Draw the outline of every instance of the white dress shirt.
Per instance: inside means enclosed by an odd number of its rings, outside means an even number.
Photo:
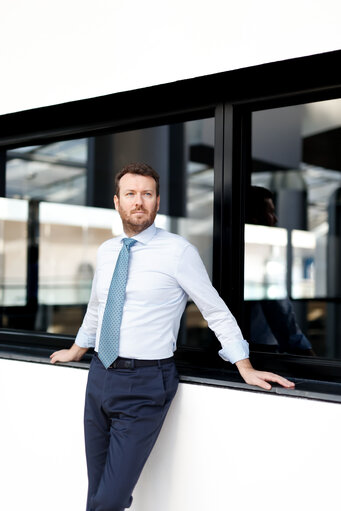
[[[175,350],[180,321],[189,295],[195,303],[221,343],[222,349],[218,352],[222,358],[232,363],[249,357],[248,343],[244,340],[236,321],[229,310],[212,285],[205,268],[196,248],[183,238],[152,225],[134,237],[138,242],[131,248],[126,295],[121,326],[119,356],[138,359],[161,359],[170,357]],[[87,311],[75,341],[78,346],[98,349],[102,320],[111,279],[125,234],[105,242],[98,248],[97,264]]]

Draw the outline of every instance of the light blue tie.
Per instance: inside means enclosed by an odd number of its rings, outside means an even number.
[[[130,238],[124,238],[122,247],[118,257],[109,290],[104,313],[100,337],[98,355],[106,369],[115,361],[118,356],[119,350],[119,343],[120,331],[123,309],[125,298],[127,280],[129,263],[130,247],[134,245],[137,240]]]

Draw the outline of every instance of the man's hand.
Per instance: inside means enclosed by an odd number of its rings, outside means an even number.
[[[294,388],[295,384],[284,378],[274,373],[255,370],[252,366],[249,359],[244,359],[235,363],[242,377],[247,384],[258,386],[266,390],[270,390],[271,386],[268,382],[272,382],[277,383],[282,386],[286,388]]]
[[[51,363],[53,364],[57,362],[62,362],[64,363],[74,361],[79,361],[88,349],[89,348],[82,348],[75,344],[74,344],[68,349],[63,349],[55,352],[50,355]]]

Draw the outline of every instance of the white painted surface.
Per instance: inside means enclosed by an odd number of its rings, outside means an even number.
[[[129,0],[60,0],[54,2],[42,0],[3,0],[1,4],[0,29],[0,58],[1,80],[0,114],[144,87],[264,63],[340,49],[341,37],[340,25],[341,7],[339,0],[229,0]]]
[[[26,510],[31,511],[84,511],[87,486],[82,427],[83,399],[87,375],[87,371],[15,361],[0,360],[0,411],[1,415],[0,430],[0,509],[8,511]]]
[[[158,441],[146,465],[135,491],[131,511],[225,511],[229,509],[236,511],[270,511],[339,509],[339,478],[341,406],[337,404],[189,384],[181,384]],[[83,403],[87,371],[0,359],[0,408],[1,412],[0,433],[0,508],[9,511],[61,511],[85,511],[86,479],[82,425]]]

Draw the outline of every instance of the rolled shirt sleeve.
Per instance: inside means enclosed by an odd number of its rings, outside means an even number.
[[[240,329],[234,317],[211,283],[205,267],[196,248],[189,244],[184,249],[178,262],[176,277],[179,284],[191,299],[195,302],[203,316],[207,322],[209,327],[215,334],[221,344],[222,348],[219,352],[220,357],[226,361],[233,363],[249,357],[249,347],[248,342],[244,339]]]

